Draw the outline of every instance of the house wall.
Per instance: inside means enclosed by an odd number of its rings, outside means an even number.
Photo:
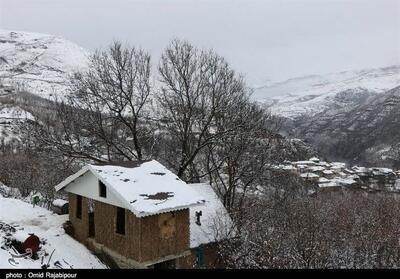
[[[203,265],[201,268],[213,269],[214,268],[223,268],[222,264],[218,261],[218,251],[217,246],[214,242],[209,244],[205,245],[202,246],[203,252]],[[188,269],[199,268],[196,263],[197,254],[196,249],[192,249],[190,255],[178,259],[178,267],[184,269]]]
[[[140,261],[140,219],[138,218],[132,213],[126,210],[125,215],[125,235],[116,234],[116,221],[117,207],[102,202],[96,201],[94,206],[95,224],[95,236],[94,238],[96,242],[104,245],[114,251],[126,257],[131,258],[137,261]]]
[[[157,258],[169,255],[176,255],[182,253],[187,250],[189,250],[189,209],[182,210],[141,218],[141,243],[143,244],[141,248],[142,253],[141,258],[142,261],[150,261]]]
[[[82,198],[82,218],[80,219],[76,217],[77,199],[77,195],[76,195],[72,193],[68,193],[69,201],[69,219],[73,226],[74,230],[74,234],[73,236],[80,242],[86,245],[87,244],[88,230],[88,210],[89,212],[88,202],[87,198],[83,197]]]
[[[121,203],[120,199],[107,187],[107,197],[105,198],[99,196],[99,179],[89,171],[84,174],[69,184],[66,190],[70,193],[78,194],[79,195],[90,198],[97,201],[117,206],[124,208],[129,208],[125,204]]]
[[[69,205],[67,204],[62,205],[64,206],[59,206],[51,205],[51,210],[55,213],[59,215],[64,215],[70,213],[68,212],[69,208]]]
[[[152,262],[170,255],[178,255],[189,250],[189,209],[187,209],[140,218],[136,217],[132,212],[126,209],[125,220],[125,235],[120,235],[115,232],[116,224],[116,207],[99,201],[94,201],[95,235],[94,239],[97,243],[101,244],[123,256],[139,262]],[[73,193],[69,193],[69,204],[70,220],[74,228],[74,237],[79,241],[86,245],[88,244],[88,215],[89,207],[87,198],[82,197],[82,219],[76,218],[76,206],[77,196]]]

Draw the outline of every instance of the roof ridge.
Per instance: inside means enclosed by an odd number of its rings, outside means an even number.
[[[153,161],[153,159],[147,159],[149,160],[144,160],[126,161],[118,161],[104,162],[100,162],[92,164],[89,165],[98,166],[117,166],[121,167],[132,168],[139,167],[141,164]]]

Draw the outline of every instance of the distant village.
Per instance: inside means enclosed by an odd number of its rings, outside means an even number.
[[[277,171],[289,172],[297,174],[306,181],[316,186],[318,191],[325,191],[345,189],[361,189],[370,192],[381,191],[392,192],[396,192],[400,193],[400,170],[395,171],[389,168],[367,167],[354,166],[350,167],[346,166],[346,164],[341,162],[329,162],[323,161],[316,157],[313,157],[306,161],[301,161],[291,162],[287,161],[274,167]],[[316,191],[310,190],[312,193]]]

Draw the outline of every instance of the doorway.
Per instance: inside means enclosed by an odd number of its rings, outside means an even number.
[[[95,227],[94,212],[90,212],[88,215],[89,230],[88,235],[90,238],[94,238],[95,236]]]
[[[154,269],[176,269],[176,260],[174,259],[172,260],[166,261],[155,264],[153,266]]]

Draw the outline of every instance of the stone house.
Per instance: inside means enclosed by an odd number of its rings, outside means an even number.
[[[204,184],[186,184],[156,160],[138,162],[127,162],[110,165],[87,165],[55,187],[58,192],[62,190],[68,193],[70,230],[73,237],[95,252],[111,259],[119,268],[211,268],[217,266],[216,243],[226,237],[232,225],[231,219],[210,185]]]

